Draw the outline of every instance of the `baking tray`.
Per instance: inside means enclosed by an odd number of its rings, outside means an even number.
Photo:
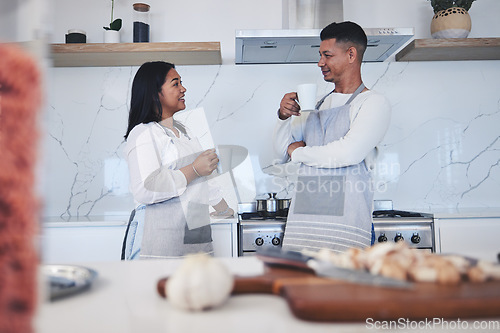
[[[49,285],[49,299],[52,301],[82,292],[89,288],[98,275],[96,271],[92,269],[80,266],[70,265],[42,265],[42,272],[46,279]]]

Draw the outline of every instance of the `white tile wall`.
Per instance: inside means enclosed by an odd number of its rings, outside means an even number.
[[[386,94],[394,108],[391,127],[380,147],[381,153],[376,178],[378,199],[392,199],[397,209],[440,209],[476,207],[499,207],[499,163],[500,61],[373,63],[363,65],[363,77],[367,86]],[[235,172],[243,201],[251,200],[258,194],[286,187],[286,183],[265,173],[270,171],[273,160],[270,142],[278,105],[284,93],[295,89],[296,85],[303,82],[317,82],[322,93],[331,89],[323,80],[316,65],[290,65],[234,66],[234,29],[278,29],[282,27],[282,1],[255,0],[246,2],[226,0],[179,2],[150,0],[151,10],[152,41],[221,41],[223,66],[179,66],[179,71],[187,88],[187,109],[203,108],[215,144],[236,144],[247,148],[250,156]],[[127,215],[134,203],[127,189],[127,167],[122,158],[123,136],[126,126],[131,81],[138,67],[118,67],[114,68],[52,68],[47,71],[47,104],[43,118],[44,133],[41,151],[40,190],[44,200],[44,216],[66,216]],[[27,0],[30,7],[46,3],[52,10],[38,17],[35,22],[50,21],[41,28],[7,31],[21,41],[29,31],[33,34],[51,32],[49,42],[62,43],[68,29],[77,28],[86,30],[88,42],[102,42],[102,28],[109,19],[110,1],[94,0]],[[354,21],[365,27],[409,26],[415,28],[416,38],[430,38],[429,26],[432,10],[428,0],[354,0],[344,1],[344,19]],[[470,37],[499,37],[500,29],[496,14],[500,6],[498,0],[482,0],[474,3],[470,11],[473,25]],[[115,3],[115,17],[123,17],[122,42],[131,41],[131,2],[119,1]],[[230,204],[235,205],[235,194],[226,175],[223,181]],[[24,7],[3,6],[7,13],[14,11],[19,18],[26,11]],[[20,19],[17,27],[23,26]]]
[[[365,85],[386,94],[391,103],[393,111],[391,127],[380,146],[381,151],[376,179],[378,190],[376,198],[392,199],[397,209],[422,209],[468,207],[496,207],[500,201],[498,186],[500,179],[500,143],[498,125],[500,121],[500,61],[466,61],[458,62],[371,63],[362,65]],[[133,201],[127,190],[127,168],[121,154],[126,126],[131,82],[138,67],[120,67],[116,68],[54,68],[49,71],[49,94],[44,118],[47,131],[44,137],[43,153],[46,161],[44,170],[45,216],[126,215],[133,206]],[[270,143],[278,105],[284,93],[292,90],[301,82],[318,82],[322,93],[331,88],[328,83],[324,83],[316,65],[281,65],[247,66],[224,65],[220,66],[179,66],[178,70],[187,88],[187,110],[203,107],[215,144],[234,144],[246,147],[249,152],[247,167],[237,177],[243,184],[243,200],[252,199],[255,194],[279,190],[283,183],[261,171],[273,163],[273,155]]]

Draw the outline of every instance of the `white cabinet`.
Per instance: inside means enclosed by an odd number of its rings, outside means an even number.
[[[121,249],[124,235],[126,228],[126,222],[107,223],[95,222],[79,222],[75,223],[69,222],[61,222],[59,223],[49,223],[45,225],[42,231],[40,242],[41,260],[44,263],[68,263],[91,262],[114,261],[120,260],[121,256]]]
[[[40,243],[41,259],[43,263],[66,263],[95,262],[116,261],[121,259],[121,254],[122,244],[126,228],[127,222],[125,218],[123,221],[109,222],[111,221],[95,222],[69,222],[45,223],[40,238]],[[237,228],[236,220],[227,220],[227,222],[218,222],[212,224],[212,234],[215,256],[220,257],[237,257]]]
[[[212,223],[212,235],[214,250],[214,255],[217,257],[237,257],[237,223]]]
[[[500,217],[466,217],[462,218],[435,218],[436,242],[436,251],[442,253],[459,254],[489,261],[497,262],[500,251]]]

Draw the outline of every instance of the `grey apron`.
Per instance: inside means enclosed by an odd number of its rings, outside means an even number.
[[[208,200],[208,187],[205,177],[199,177],[190,183],[183,194],[165,201],[145,206],[142,239],[139,254],[139,259],[169,258],[183,256],[190,253],[213,253]],[[182,140],[165,129],[166,134],[170,136],[179,153],[179,157],[176,168],[179,169],[192,163],[202,151],[202,147],[197,139]],[[147,178],[146,186],[150,190],[162,191],[162,172],[169,170],[162,167]],[[159,150],[155,147],[160,165],[161,161]]]
[[[338,252],[343,252],[352,247],[361,248],[371,245],[372,239],[372,211],[373,191],[371,185],[371,175],[364,162],[355,165],[338,168],[320,168],[312,167],[302,164],[299,169],[295,191],[291,203],[286,225],[282,249],[298,251],[305,249],[317,251],[323,247]],[[316,106],[316,111],[310,114],[306,122],[304,133],[304,140],[307,146],[322,146],[342,138],[349,130],[351,124],[349,113],[351,101],[366,87],[361,84],[345,105],[325,110],[317,111],[324,101],[333,91],[321,99]]]

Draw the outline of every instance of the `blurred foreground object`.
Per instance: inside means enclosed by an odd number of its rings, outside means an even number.
[[[0,332],[5,333],[33,332],[32,322],[37,302],[37,269],[38,259],[35,247],[35,238],[38,228],[38,210],[39,204],[34,194],[35,170],[38,137],[37,116],[41,103],[41,82],[40,75],[36,62],[20,48],[11,44],[0,44],[0,150],[2,154],[0,161]]]
[[[167,283],[167,292],[168,298],[173,305],[181,309],[192,311],[200,311],[215,308],[223,304],[228,299],[233,288],[234,278],[226,266],[216,258],[210,256],[204,253],[187,255],[178,269],[172,274]]]

